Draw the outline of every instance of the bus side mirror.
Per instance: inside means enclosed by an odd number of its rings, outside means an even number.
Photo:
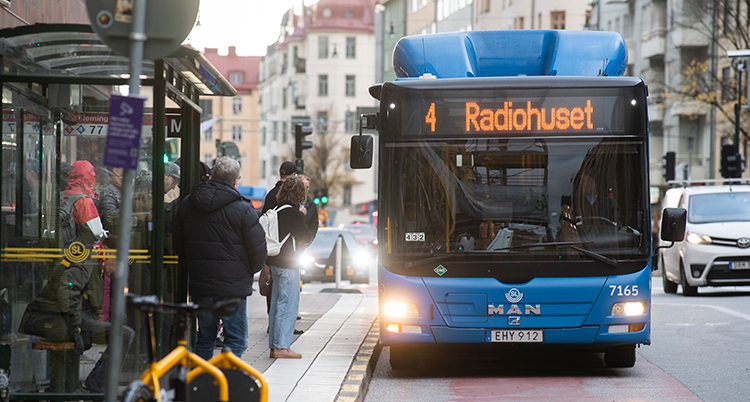
[[[370,135],[356,135],[351,138],[350,157],[350,167],[353,169],[366,169],[372,167],[373,151],[373,137]]]
[[[662,215],[661,230],[661,239],[665,241],[683,241],[685,236],[686,224],[686,210],[683,208],[665,208]]]

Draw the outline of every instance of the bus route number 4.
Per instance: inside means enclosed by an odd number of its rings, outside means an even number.
[[[425,120],[425,122],[430,124],[431,128],[431,132],[435,132],[435,125],[436,121],[435,110],[435,103],[431,103],[427,114]]]

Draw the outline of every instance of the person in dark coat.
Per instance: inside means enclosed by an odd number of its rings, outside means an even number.
[[[295,164],[289,161],[286,161],[281,164],[279,171],[280,179],[275,185],[267,194],[264,201],[261,214],[279,205],[276,197],[281,186],[285,180],[291,177],[295,177],[297,174],[297,168]],[[273,287],[273,279],[268,284],[268,291],[266,295],[267,312],[270,312]]]
[[[313,240],[317,233],[319,225],[318,215],[318,211],[317,207],[310,196],[308,195],[310,186],[309,177],[305,175],[298,175],[302,180],[305,187],[305,195],[306,193],[305,201],[302,206],[304,209],[300,209],[303,213],[305,217],[304,219],[305,223],[308,228],[313,234]]]
[[[299,309],[300,280],[299,267],[299,261],[306,247],[311,243],[313,236],[305,224],[302,212],[298,209],[300,204],[304,202],[305,196],[304,184],[299,177],[290,177],[285,180],[278,192],[277,199],[280,207],[287,207],[278,210],[278,221],[279,239],[284,239],[288,234],[292,234],[282,245],[280,253],[276,256],[268,257],[267,262],[270,266],[273,279],[273,290],[269,315],[269,338],[270,358],[301,358],[301,354],[293,352],[290,348],[295,324]]]
[[[262,268],[267,256],[265,234],[252,203],[237,191],[240,177],[240,167],[238,162],[228,156],[217,159],[211,179],[193,188],[190,194],[181,203],[174,224],[174,245],[180,262],[185,264],[189,273],[189,289],[193,302],[199,305],[212,305],[220,300],[239,297],[244,299],[252,293],[253,275]],[[230,347],[233,353],[240,357],[247,347],[247,326],[246,303],[242,303],[226,316],[218,316],[209,310],[197,313],[199,328],[196,353],[205,360],[212,358],[220,320],[223,324],[225,346]]]
[[[76,262],[64,258],[51,269],[49,280],[38,296],[28,305],[20,322],[19,333],[45,337],[54,342],[74,342],[74,355],[79,356],[94,343],[104,344],[109,342],[112,326],[109,322],[98,321],[104,295],[102,278],[113,273],[116,268],[116,258],[107,258],[102,265]],[[81,386],[84,392],[103,393],[105,389],[109,348],[107,348]],[[134,330],[127,326],[122,326],[122,356],[127,355],[135,336]],[[116,246],[109,238],[107,246]]]

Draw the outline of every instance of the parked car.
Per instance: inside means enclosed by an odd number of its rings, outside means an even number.
[[[665,193],[663,207],[678,207],[687,209],[686,237],[684,241],[676,243],[673,247],[660,250],[660,266],[662,270],[663,287],[666,293],[676,293],[679,284],[682,288],[682,293],[686,296],[696,295],[700,286],[727,286],[750,285],[750,185],[724,185],[686,186],[670,189]]]
[[[342,256],[341,279],[348,280],[352,283],[369,283],[369,272],[375,261],[373,254],[358,243],[352,233],[346,230],[333,228],[319,228],[316,237],[304,253],[300,275],[303,282],[318,281],[335,281],[336,245],[338,237],[342,237]]]
[[[367,223],[355,222],[357,223],[343,224],[339,226],[340,229],[344,229],[352,232],[357,241],[368,249],[374,252],[377,252],[377,231],[375,225]]]

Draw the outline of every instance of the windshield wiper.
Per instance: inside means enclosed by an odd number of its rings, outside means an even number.
[[[418,265],[427,264],[431,263],[438,262],[454,258],[454,257],[465,256],[473,253],[470,252],[454,252],[452,253],[448,253],[430,257],[419,259],[414,261],[406,262],[404,265],[405,268],[410,268]]]
[[[577,251],[598,261],[603,262],[612,267],[616,267],[618,263],[616,260],[595,252],[575,246],[577,244],[589,244],[593,242],[586,242],[581,241],[577,242],[558,242],[538,243],[526,244],[496,249],[493,251],[523,248],[528,248],[542,246],[547,246],[566,247],[571,248]]]

